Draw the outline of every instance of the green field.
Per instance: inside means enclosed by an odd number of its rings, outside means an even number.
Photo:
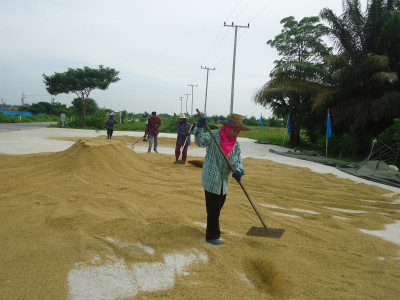
[[[257,131],[257,126],[250,126],[248,127],[252,130],[248,131],[241,131],[240,135],[238,136],[257,140],[268,141],[274,143],[278,145],[282,145],[283,143],[284,134],[286,129],[285,128],[277,127],[268,127],[266,126],[261,130],[259,126]],[[289,141],[289,136],[286,136],[286,140],[285,145],[287,145]]]
[[[44,115],[21,116],[21,118],[18,114],[17,116],[11,115],[4,115],[0,112],[0,123],[20,123],[43,122],[52,122],[59,121],[61,117],[56,116]]]

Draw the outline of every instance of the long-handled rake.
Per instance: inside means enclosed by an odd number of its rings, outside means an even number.
[[[143,141],[146,141],[145,136],[146,138],[146,133],[145,131],[145,135],[132,143],[132,144],[129,145],[129,148],[133,149],[133,146],[141,140],[143,139]],[[146,132],[148,132],[152,131],[156,126],[155,126],[150,130]]]
[[[138,142],[144,138],[142,137],[140,137],[140,138],[131,144],[130,143],[129,148],[133,149],[133,146]]]
[[[263,225],[263,227],[251,227],[247,233],[247,235],[253,236],[257,236],[273,238],[280,238],[286,230],[282,228],[272,228],[268,227],[262,218],[255,205],[251,199],[245,188],[241,182],[242,181],[238,181],[238,182],[248,199],[256,213]],[[205,125],[206,128],[210,134],[217,146],[231,170],[235,174],[235,170],[225,154],[222,149],[220,145],[216,139],[208,125]],[[196,110],[199,116],[202,117],[201,113],[197,108]]]

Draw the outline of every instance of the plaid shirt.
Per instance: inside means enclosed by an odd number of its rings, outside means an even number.
[[[146,127],[146,133],[152,135],[158,135],[159,133],[159,126],[161,126],[161,122],[162,123],[160,118],[156,116],[153,116],[148,119],[148,123]]]
[[[206,191],[220,195],[222,190],[223,195],[227,194],[229,180],[232,172],[211,136],[209,132],[204,132],[204,128],[196,129],[194,130],[195,136],[195,143],[200,147],[206,148],[206,154],[202,170],[202,185]],[[237,141],[236,144],[228,158],[235,170],[239,170],[244,175],[244,170],[242,164],[241,152],[239,143]],[[220,139],[219,130],[213,130],[212,132],[219,143],[221,143]]]

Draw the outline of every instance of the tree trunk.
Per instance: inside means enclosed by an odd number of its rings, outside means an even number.
[[[297,121],[293,120],[291,120],[291,124],[290,141],[290,145],[291,147],[295,147],[300,145],[300,125]]]
[[[85,123],[86,107],[86,103],[87,105],[86,99],[82,99],[83,105],[83,128],[85,128]]]

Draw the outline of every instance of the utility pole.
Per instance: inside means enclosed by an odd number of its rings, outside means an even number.
[[[205,117],[206,115],[206,111],[207,99],[208,83],[209,70],[215,70],[215,68],[211,69],[211,68],[201,66],[201,69],[206,69],[207,71],[206,87],[205,100],[204,115]]]
[[[181,102],[181,108],[180,113],[182,113],[182,101],[183,97],[179,97],[179,98]]]
[[[21,102],[22,107],[24,104],[25,95],[26,94],[22,93]]]
[[[236,52],[237,34],[238,28],[249,28],[249,24],[246,26],[244,26],[234,25],[233,21],[231,25],[226,25],[226,22],[224,22],[224,26],[235,28],[234,48],[233,61],[232,77],[231,94],[231,99],[230,114],[234,113],[233,112],[233,108],[234,90],[235,70],[235,64]]]
[[[199,85],[188,84],[188,86],[191,86],[192,90],[192,94],[191,92],[192,98],[191,112],[191,116],[193,116],[193,89],[194,85],[196,87]]]
[[[186,114],[188,114],[187,104],[188,100],[188,96],[192,94],[187,94],[187,93],[183,95],[186,95]]]

